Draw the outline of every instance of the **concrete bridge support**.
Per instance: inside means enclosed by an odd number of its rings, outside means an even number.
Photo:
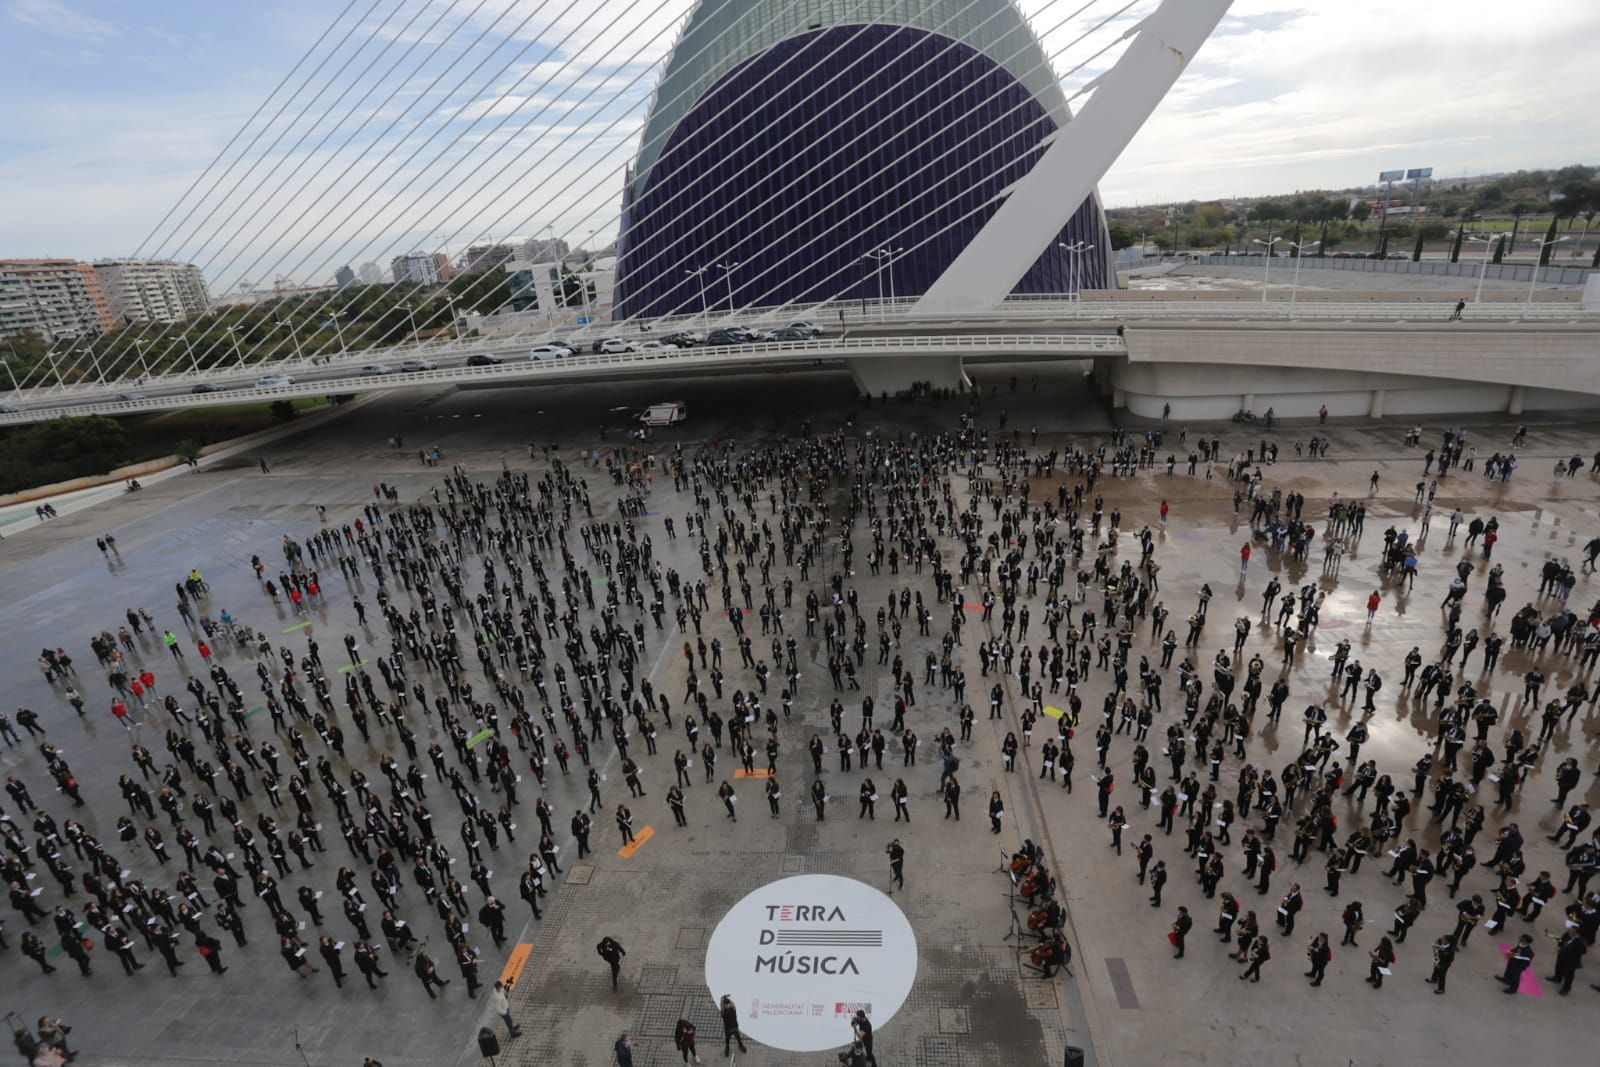
[[[860,393],[876,397],[885,393],[892,396],[911,390],[914,385],[924,384],[933,388],[965,392],[972,386],[965,373],[961,356],[920,355],[916,356],[886,356],[849,358],[845,362]]]

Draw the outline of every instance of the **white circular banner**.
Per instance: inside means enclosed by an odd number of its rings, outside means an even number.
[[[737,1005],[742,1032],[771,1047],[800,1053],[828,1049],[852,1042],[851,1018],[862,1008],[877,1031],[902,1007],[916,977],[918,955],[914,932],[900,908],[885,893],[857,880],[829,875],[805,875],[778,880],[744,897],[724,916],[711,936],[706,955],[706,982],[714,999],[729,995]]]

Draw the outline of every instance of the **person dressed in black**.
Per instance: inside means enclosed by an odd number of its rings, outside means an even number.
[[[737,1041],[741,1053],[747,1052],[739,1025],[737,1008],[730,996],[725,994],[720,1001],[719,1008],[724,1030],[724,1055],[730,1055],[730,1043]]]
[[[873,1052],[873,1028],[864,1009],[858,1009],[852,1020],[852,1028],[856,1039],[861,1045],[867,1063],[876,1067],[877,1062]]]
[[[886,851],[889,857],[891,869],[891,887],[897,885],[904,888],[903,868],[905,856],[905,851],[899,839],[895,838],[887,847]]]
[[[1178,910],[1178,916],[1171,926],[1169,938],[1176,950],[1174,958],[1183,958],[1185,950],[1185,939],[1193,924],[1186,907],[1180,906]]]
[[[626,954],[626,950],[613,938],[607,935],[596,946],[597,954],[609,964],[613,991],[617,992],[621,960]]]
[[[434,987],[442,987],[449,984],[449,980],[438,978],[435,964],[426,953],[418,952],[415,957],[414,971],[431,999],[436,999],[436,995],[433,991]]]
[[[338,988],[342,988],[344,973],[339,947],[333,940],[331,936],[323,935],[319,940],[319,951]]]
[[[1439,995],[1445,994],[1447,974],[1454,961],[1457,950],[1456,942],[1452,936],[1445,935],[1438,938],[1432,945],[1433,968],[1427,981],[1435,985],[1434,994]]]
[[[354,959],[357,969],[365,978],[370,988],[377,989],[377,984],[374,980],[374,976],[381,977],[386,977],[388,973],[379,966],[376,953],[372,946],[363,940],[358,940],[354,946]]]

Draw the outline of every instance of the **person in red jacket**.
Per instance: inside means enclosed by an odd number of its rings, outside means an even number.
[[[1240,559],[1241,563],[1240,570],[1242,576],[1247,570],[1251,554],[1251,545],[1247,542],[1240,548]]]
[[[114,699],[111,703],[111,712],[118,722],[131,732],[132,726],[129,720],[129,715],[127,707],[121,699]]]

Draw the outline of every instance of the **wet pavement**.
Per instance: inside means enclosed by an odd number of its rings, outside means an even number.
[[[102,948],[86,981],[63,958],[49,977],[13,950],[0,957],[6,1011],[67,1016],[83,1063],[355,1064],[368,1054],[388,1064],[479,1063],[472,1037],[480,1024],[494,1026],[506,1047],[500,1064],[610,1064],[617,1034],[633,1032],[637,1065],[681,1062],[670,1041],[678,1017],[697,1022],[704,1059],[721,1031],[703,974],[706,940],[724,911],[749,890],[790,873],[844,874],[886,888],[885,843],[898,835],[908,848],[906,891],[894,893],[920,940],[918,978],[904,1009],[877,1029],[882,1064],[1060,1063],[1065,1045],[1085,1046],[1091,1063],[1212,1062],[1388,1063],[1581,1055],[1588,982],[1562,998],[1546,980],[1561,924],[1555,900],[1538,922],[1511,924],[1536,936],[1535,981],[1518,997],[1498,996],[1499,940],[1478,934],[1456,962],[1446,997],[1430,995],[1428,943],[1454,925],[1442,878],[1382,991],[1365,985],[1366,956],[1404,896],[1369,861],[1335,899],[1323,892],[1323,855],[1298,868],[1288,859],[1292,815],[1277,835],[1280,868],[1266,897],[1243,882],[1236,836],[1222,885],[1258,911],[1274,948],[1261,985],[1242,983],[1209,930],[1217,903],[1201,896],[1178,834],[1155,841],[1173,876],[1158,910],[1134,881],[1133,841],[1157,828],[1130,785],[1130,737],[1114,737],[1108,762],[1130,821],[1118,859],[1093,800],[1094,729],[1110,678],[1093,669],[1083,683],[1074,793],[1038,777],[1041,724],[1015,775],[1003,772],[998,745],[1027,703],[1011,675],[1002,720],[988,721],[976,644],[986,628],[974,613],[960,649],[978,719],[972,741],[960,745],[967,814],[960,826],[938,818],[937,761],[885,768],[911,785],[914,828],[856,819],[853,803],[817,824],[803,802],[806,738],[827,728],[831,688],[824,657],[805,666],[792,720],[781,727],[785,815],[728,822],[696,772],[687,828],[675,828],[660,796],[670,778],[671,740],[642,762],[650,795],[631,804],[653,836],[626,858],[608,818],[596,815],[595,854],[553,881],[542,921],[531,921],[515,889],[535,785],[525,781],[519,837],[488,862],[514,934],[503,951],[483,939],[485,983],[499,974],[517,943],[530,946],[512,1001],[525,1036],[511,1042],[440,952],[440,973],[456,981],[434,1002],[395,960],[380,990],[369,993],[345,954],[350,980],[337,991],[325,972],[300,980],[278,958],[263,908],[247,908],[248,949],[223,936],[229,973],[215,980],[188,947],[176,980],[140,945],[147,969],[129,979]],[[624,433],[628,411],[657,400],[686,400],[691,421],[652,442],[657,449],[732,440],[743,448],[811,432],[926,434],[954,429],[964,405],[952,400],[860,406],[842,372],[536,390],[450,390],[386,395],[317,430],[262,447],[273,473],[260,474],[253,454],[9,535],[0,547],[10,705],[33,707],[81,780],[89,806],[74,814],[149,884],[168,884],[147,851],[116,843],[117,775],[135,772],[86,640],[140,606],[181,634],[172,585],[194,566],[211,582],[210,602],[299,652],[310,633],[330,652],[355,625],[351,596],[373,603],[375,583],[325,575],[326,601],[305,620],[269,602],[250,573],[252,553],[278,568],[280,539],[314,533],[321,504],[332,523],[353,522],[381,480],[412,502],[441,484],[445,469],[422,467],[414,449],[433,446],[486,481],[506,467],[543,473],[527,444],[557,444],[566,460]],[[1276,678],[1281,640],[1258,616],[1267,578],[1327,593],[1318,624],[1296,656],[1282,724],[1257,723],[1244,760],[1224,759],[1220,793],[1230,798],[1242,762],[1280,769],[1300,751],[1304,705],[1326,700],[1331,731],[1342,739],[1361,707],[1329,692],[1329,659],[1339,639],[1385,678],[1363,752],[1400,783],[1432,742],[1433,712],[1401,690],[1402,658],[1414,644],[1431,659],[1445,637],[1439,605],[1460,558],[1477,561],[1462,624],[1482,628],[1482,553],[1446,536],[1450,509],[1497,519],[1508,598],[1497,627],[1528,601],[1549,614],[1561,605],[1536,596],[1540,567],[1551,554],[1577,563],[1599,527],[1600,489],[1590,475],[1553,477],[1554,461],[1600,447],[1600,424],[1534,418],[1509,484],[1455,471],[1439,483],[1414,589],[1402,590],[1376,572],[1386,526],[1421,534],[1421,458],[1446,426],[1464,426],[1481,459],[1508,446],[1514,426],[1477,417],[1425,423],[1422,447],[1404,445],[1408,419],[1283,426],[1265,435],[1281,449],[1263,485],[1301,493],[1320,536],[1331,495],[1367,504],[1366,530],[1331,573],[1317,544],[1303,565],[1256,546],[1242,582],[1238,554],[1251,532],[1222,464],[1209,479],[1155,469],[1095,486],[1123,516],[1118,558],[1138,561],[1137,533],[1167,500],[1171,517],[1156,537],[1161,598],[1180,625],[1206,582],[1215,594],[1195,661],[1203,676],[1241,614],[1254,622],[1242,659],[1258,651]],[[1104,445],[1113,422],[1072,367],[974,367],[983,400],[978,424],[1038,450]],[[1024,836],[1046,845],[1070,914],[1074,976],[1048,983],[1028,974],[1012,942],[1009,882],[994,870]],[[1556,733],[1508,815],[1524,829],[1529,875],[1546,868],[1564,883],[1551,779],[1556,762],[1577,755],[1584,777],[1572,799],[1594,796],[1593,704]],[[1508,648],[1492,676],[1475,654],[1467,676],[1502,714],[1489,739],[1499,752],[1510,729],[1537,734],[1538,712],[1518,702],[1530,657]],[[1321,929],[1339,939],[1339,910],[1359,898],[1370,916],[1361,951],[1337,947],[1326,985],[1312,990],[1299,975],[1306,941]],[[668,567],[701,573],[691,542],[665,538],[661,520],[693,505],[658,477],[642,524]],[[685,670],[670,616],[666,632],[649,629],[643,662],[658,690],[681,704]],[[90,714],[80,720],[32,664],[45,642],[75,656]],[[0,748],[0,772],[20,777],[58,821],[73,813],[29,747]],[[860,559],[851,581],[867,606],[902,588],[935,599],[929,574],[870,575]],[[910,722],[925,741],[957,720],[953,694],[934,685],[921,687]],[[287,903],[301,882],[326,890],[348,854],[335,835],[314,870],[280,879]],[[565,822],[586,791],[577,771],[549,782],[564,857],[572,853]],[[1305,888],[1306,908],[1288,940],[1265,921],[1292,879]],[[156,673],[159,692],[181,691],[182,669],[147,638],[136,656]],[[613,995],[593,945],[605,933],[627,945],[621,992]],[[1196,425],[1228,457],[1261,443],[1262,430]],[[1164,935],[1180,903],[1197,918],[1185,960],[1173,961]],[[859,676],[886,716],[894,681],[870,654]],[[1577,658],[1537,656],[1552,694],[1572,684]],[[349,729],[351,760],[380,782],[381,733],[368,747]],[[440,947],[440,923],[408,888],[401,904]],[[752,1046],[752,1062],[833,1063],[833,1054],[789,1054]],[[623,790],[609,743],[595,747],[609,802]],[[591,473],[596,518],[617,516],[610,478]],[[991,789],[1006,801],[1006,832],[992,837],[981,809]],[[937,641],[906,628],[901,655],[914,667]],[[1171,671],[1152,739],[1180,715]],[[1593,577],[1581,575],[1568,603],[1582,615],[1597,598]],[[226,648],[220,659],[242,684],[253,682],[251,658]],[[1439,838],[1423,808],[1404,829],[1431,850]],[[829,764],[830,792],[851,794],[863,774]],[[1138,625],[1130,656],[1160,662],[1147,622]],[[1340,797],[1333,808],[1345,828],[1372,809]],[[457,847],[453,806],[437,799],[441,837]],[[1034,481],[1034,500],[1080,479],[1059,473]],[[163,721],[136,735],[165,764]],[[1326,460],[1293,455],[1315,433],[1331,441]],[[1495,880],[1479,870],[1463,886],[1488,897]],[[751,814],[760,814],[758,782],[739,784]],[[248,719],[256,741],[272,733],[266,714]],[[733,637],[725,619],[708,617],[705,633]],[[8,912],[5,932],[13,944],[27,923]],[[118,552],[102,557],[93,538],[112,533]],[[1376,588],[1382,605],[1368,626],[1365,599]],[[1478,846],[1483,847],[1506,818],[1492,815]],[[330,913],[328,927],[349,939],[349,924]],[[952,483],[963,505],[971,488],[961,474]],[[842,695],[854,724],[860,694]],[[260,795],[240,806],[253,824]],[[1179,430],[1167,425],[1163,461]]]

